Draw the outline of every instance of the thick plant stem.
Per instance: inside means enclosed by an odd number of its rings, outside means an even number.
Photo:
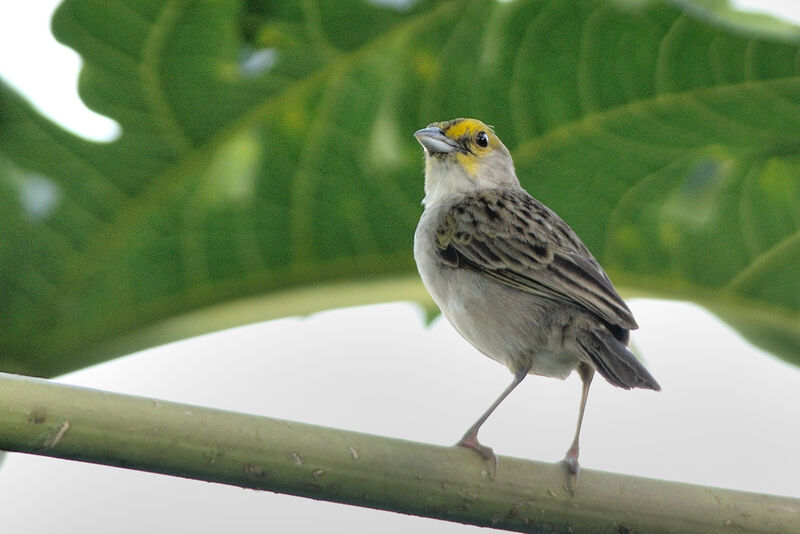
[[[490,479],[487,464],[473,451],[457,447],[441,447],[230,412],[62,385],[48,381],[0,373],[0,449],[84,461],[290,494],[465,523],[528,532],[618,533],[627,532],[688,534],[722,532],[775,533],[800,532],[800,500],[639,478],[583,469],[573,496],[567,488],[568,475],[565,466],[501,457],[495,478]]]

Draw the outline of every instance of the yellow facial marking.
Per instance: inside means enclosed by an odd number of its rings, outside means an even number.
[[[430,123],[429,127],[434,127],[439,129],[460,148],[456,150],[449,151],[439,156],[445,159],[455,160],[468,176],[475,177],[479,174],[480,168],[487,157],[500,148],[502,144],[493,132],[490,126],[477,119],[460,118],[447,121]]]
[[[476,119],[457,119],[437,124],[450,139],[461,141],[469,150],[467,153],[461,152],[454,154],[455,158],[465,171],[471,176],[476,176],[478,172],[480,160],[485,153],[493,148],[495,136],[490,127],[481,121]],[[476,137],[479,132],[485,132],[489,140],[489,145],[486,147],[479,146],[476,142]]]
[[[452,139],[456,139],[466,136],[471,136],[480,131],[492,132],[490,127],[489,127],[481,121],[476,119],[460,119],[462,120],[450,121],[452,124],[445,130],[445,134]]]
[[[457,153],[455,156],[458,162],[467,173],[471,176],[476,176],[478,169],[478,161],[476,157],[472,154],[466,153]]]
[[[490,126],[477,119],[455,119],[453,120],[436,123],[432,125],[438,127],[451,139],[458,142],[472,153],[474,156],[479,157],[497,148],[500,143]],[[485,146],[479,142],[479,135],[484,135],[483,140],[489,143]]]

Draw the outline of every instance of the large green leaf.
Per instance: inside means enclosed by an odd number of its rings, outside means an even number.
[[[800,37],[784,24],[772,33],[706,11],[680,4],[586,0],[420,2],[401,8],[355,0],[333,2],[66,0],[53,19],[54,34],[84,56],[80,90],[88,106],[119,121],[122,137],[106,145],[85,141],[52,125],[9,89],[0,87],[0,370],[49,376],[109,358],[124,351],[211,328],[340,303],[422,297],[414,275],[411,242],[422,193],[421,154],[410,133],[431,121],[473,115],[492,123],[514,153],[519,173],[528,189],[562,214],[578,231],[624,291],[695,300],[729,320],[754,342],[800,364]],[[290,292],[324,283],[326,289]]]

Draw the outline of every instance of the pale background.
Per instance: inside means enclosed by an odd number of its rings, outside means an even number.
[[[420,307],[406,302],[333,311],[239,328],[149,350],[59,378],[61,382],[445,445],[453,443],[512,379],[507,370],[477,353],[441,319],[426,328]],[[640,325],[632,340],[664,390],[660,393],[615,389],[599,378],[593,385],[583,431],[581,462],[584,467],[800,498],[800,371],[754,348],[709,314],[691,304],[637,299],[629,303]],[[354,532],[476,532],[478,528],[189,480],[12,453],[0,468],[0,524],[6,533],[39,533],[176,531],[305,532],[315,529]],[[105,141],[118,134],[116,124],[84,109],[74,89],[80,60],[50,37],[48,20],[57,1],[0,2],[0,74],[55,120],[86,137]],[[574,375],[565,382],[529,376],[484,426],[480,437],[500,454],[557,462],[568,447],[576,420],[580,386]],[[800,6],[794,1],[752,1],[737,3],[775,10],[800,23]]]

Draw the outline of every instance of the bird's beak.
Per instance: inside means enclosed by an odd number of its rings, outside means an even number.
[[[415,137],[429,154],[442,153],[449,153],[454,152],[460,149],[459,145],[454,141],[447,137],[443,131],[437,127],[433,126],[418,130],[414,134]]]

